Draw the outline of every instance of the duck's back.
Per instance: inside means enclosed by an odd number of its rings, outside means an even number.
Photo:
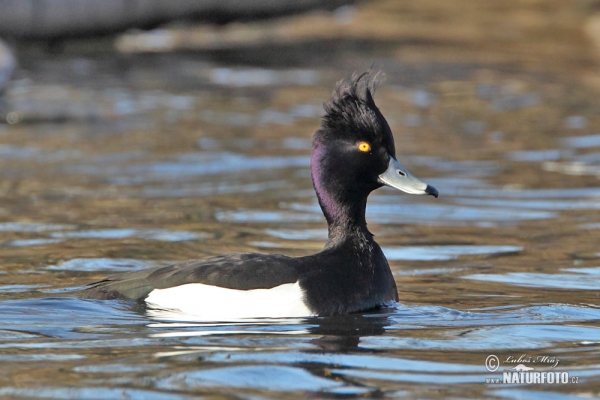
[[[255,253],[237,253],[226,255],[202,258],[167,266],[131,272],[110,277],[91,285],[86,291],[86,297],[98,299],[115,299],[144,300],[154,291],[177,287],[189,284],[197,284],[208,285],[227,289],[242,290],[269,289],[286,284],[291,284],[297,282],[299,277],[296,259],[282,255]]]

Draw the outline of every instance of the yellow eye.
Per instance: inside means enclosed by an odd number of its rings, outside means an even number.
[[[366,142],[360,142],[358,145],[358,149],[362,152],[367,152],[371,150],[371,146]]]

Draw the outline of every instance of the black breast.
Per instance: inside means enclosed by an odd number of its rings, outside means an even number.
[[[386,259],[378,244],[372,240],[365,240],[354,237],[329,247],[317,254],[302,258],[300,285],[306,290],[306,299],[310,308],[316,311],[318,315],[323,316],[343,314],[376,308],[388,302],[398,300],[396,285]]]

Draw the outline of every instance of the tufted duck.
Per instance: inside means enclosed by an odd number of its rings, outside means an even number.
[[[371,97],[377,83],[366,73],[338,82],[329,102],[324,105],[325,113],[319,130],[314,134],[311,162],[311,174],[318,201],[328,223],[328,240],[323,250],[317,254],[300,257],[255,253],[240,253],[202,258],[168,266],[120,274],[90,285],[86,291],[89,298],[144,300],[151,310],[176,310],[203,320],[231,320],[240,318],[326,316],[370,310],[398,299],[396,285],[385,256],[367,228],[365,213],[367,197],[373,190],[386,185],[411,194],[427,194],[438,197],[437,190],[414,177],[396,159],[393,135],[388,124]]]

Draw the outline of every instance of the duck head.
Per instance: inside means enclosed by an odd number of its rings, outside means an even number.
[[[313,136],[313,151],[311,159],[311,172],[314,186],[322,209],[329,223],[342,220],[364,220],[364,210],[366,206],[366,199],[371,191],[383,186],[389,186],[411,194],[438,196],[438,191],[415,177],[396,160],[394,140],[390,127],[373,100],[373,95],[376,85],[376,79],[371,79],[368,72],[361,75],[354,75],[349,79],[338,82],[330,101],[324,104],[325,112],[320,129]]]

